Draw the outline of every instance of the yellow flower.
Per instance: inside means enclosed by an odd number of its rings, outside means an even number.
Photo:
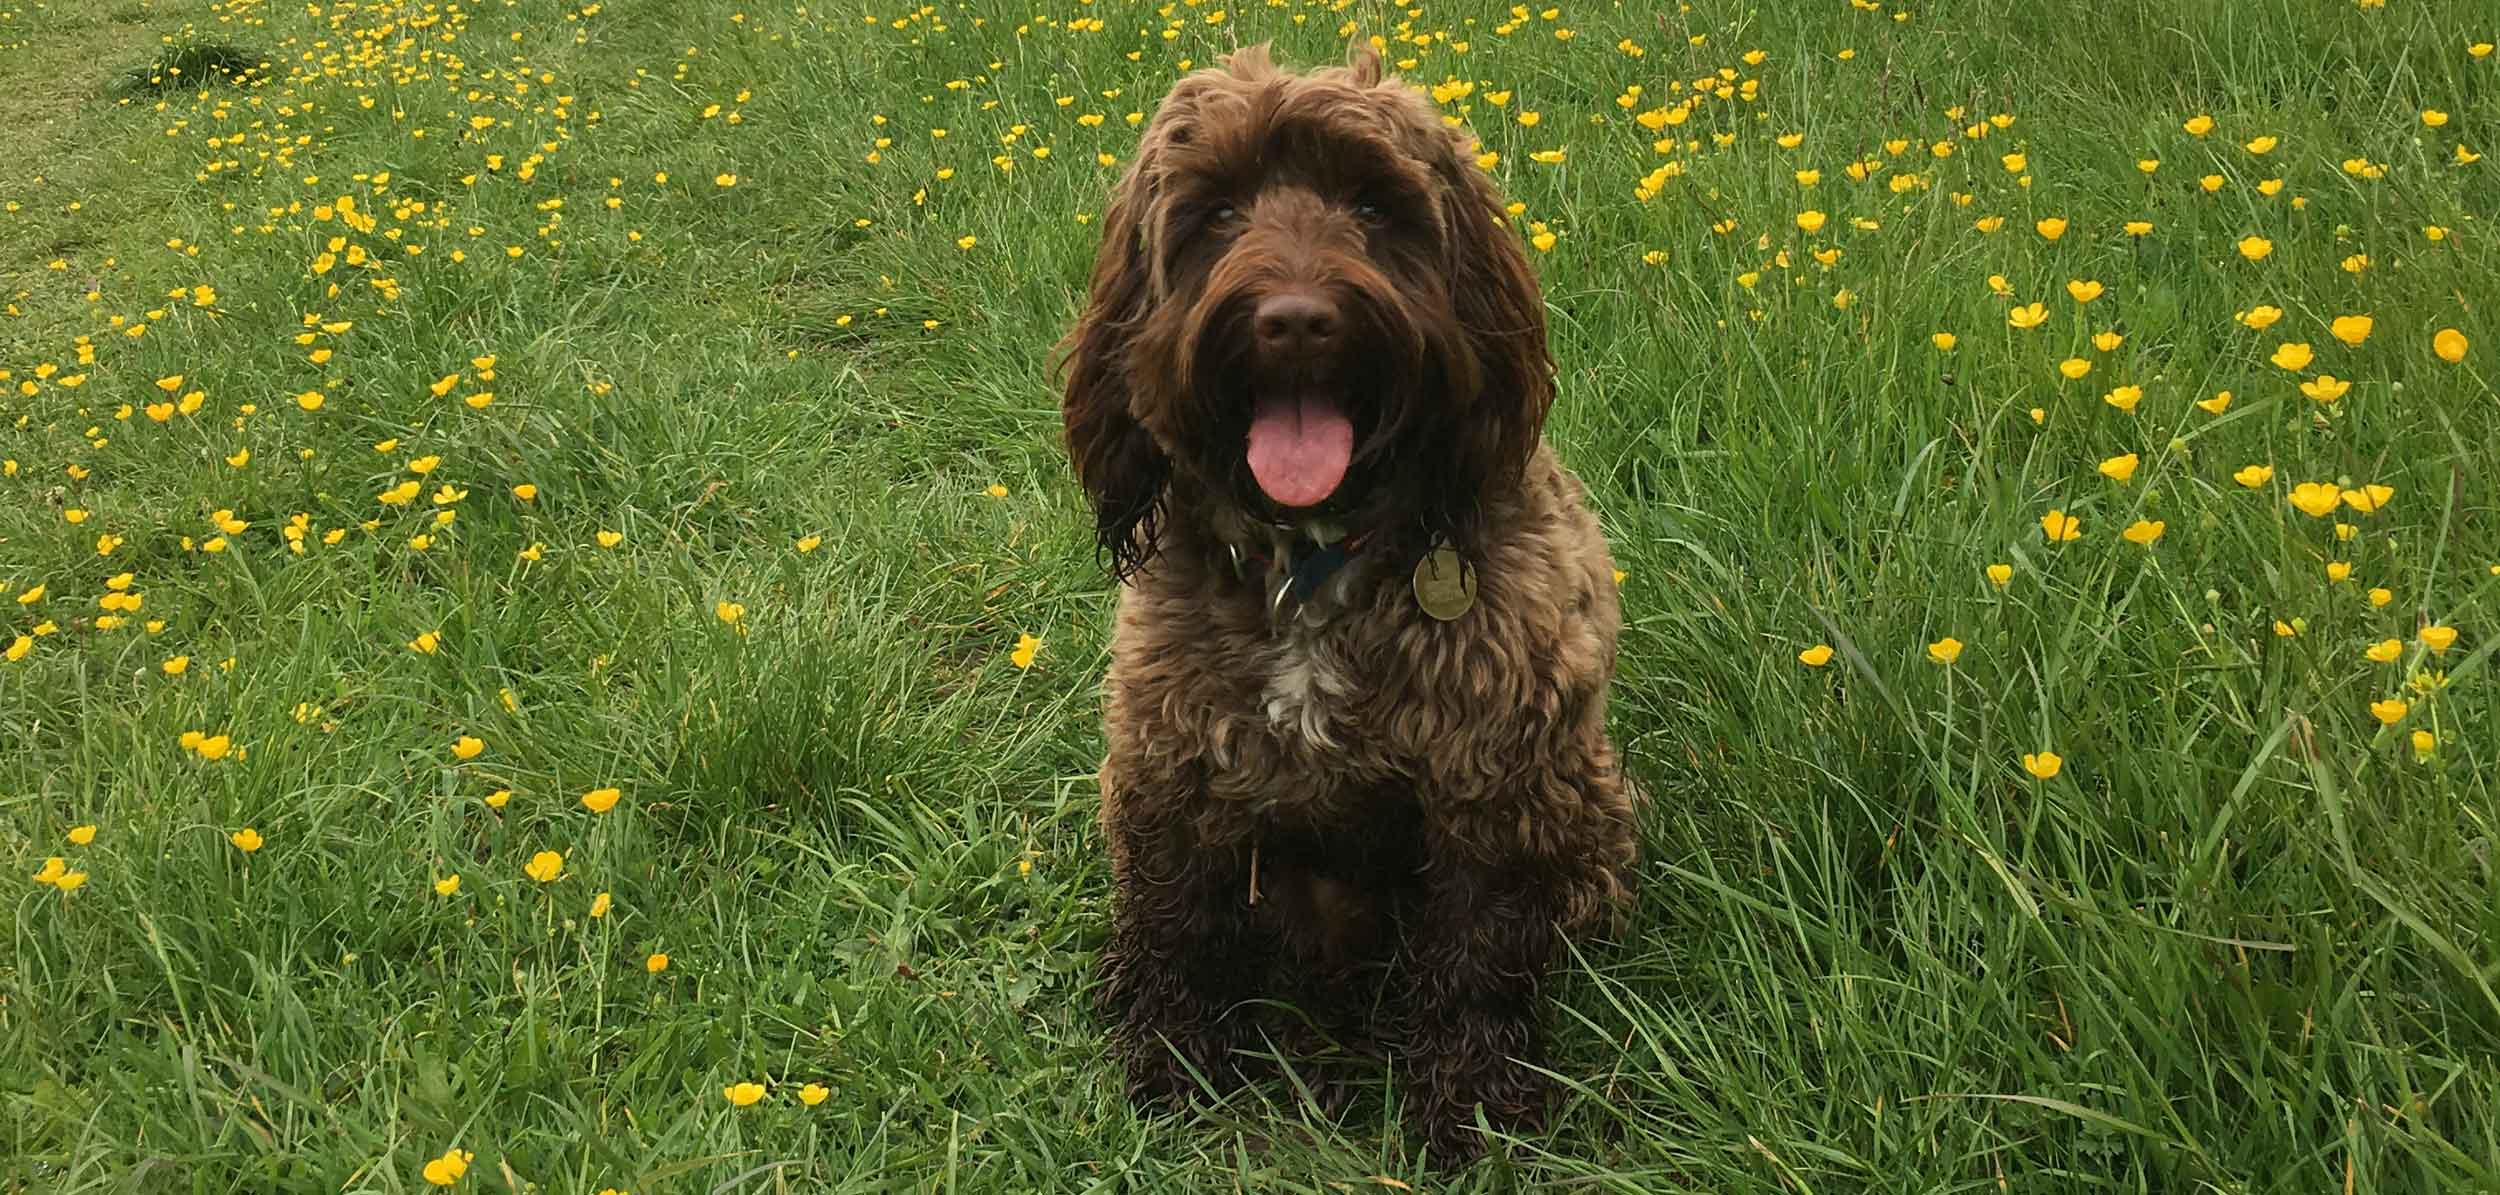
[[[2270,305],[2260,305],[2234,315],[2236,320],[2252,330],[2263,330],[2278,321],[2283,315],[2282,308]]]
[[[247,827],[228,834],[229,842],[238,849],[248,854],[260,850],[265,841],[262,836],[255,828]]]
[[[2374,587],[2368,591],[2368,599],[2373,608],[2382,608],[2391,603],[2393,599],[2393,595],[2391,591],[2382,587]]]
[[[716,601],[715,614],[719,621],[734,626],[740,623],[746,611],[743,604],[724,600]]]
[[[599,546],[604,549],[613,549],[621,543],[623,536],[621,532],[606,530],[600,530],[594,535]]]
[[[2002,589],[2009,585],[2013,574],[2012,565],[2003,563],[1993,563],[1986,567],[1985,576],[1995,588]]]
[[[73,845],[84,846],[91,844],[96,836],[98,828],[92,824],[84,824],[71,828],[65,836]],[[2449,638],[2453,642],[2454,632],[2449,631]]]
[[[231,746],[231,737],[225,733],[215,735],[203,735],[192,749],[203,758],[214,761],[223,758],[229,753]]]
[[[739,181],[737,174],[724,172],[716,175],[714,181],[717,187],[724,188],[734,187]]]
[[[52,881],[52,885],[64,893],[74,891],[83,886],[88,877],[86,871],[64,871],[58,878]]]
[[[0,652],[0,656],[11,662],[22,660],[30,653],[35,641],[30,635],[20,634],[13,639],[5,650]]]
[[[508,789],[498,789],[483,798],[483,802],[489,807],[495,809],[502,809],[511,799],[512,792]]]
[[[2125,222],[2121,229],[2129,236],[2142,237],[2153,231],[2154,225],[2149,221],[2137,220]]]
[[[2050,217],[2035,221],[2035,230],[2045,240],[2054,241],[2060,238],[2068,227],[2068,221],[2061,217]]]
[[[1019,669],[1028,669],[1033,666],[1037,652],[1042,642],[1039,638],[1028,633],[1020,633],[1018,641],[1011,654],[1011,662]]]
[[[2402,657],[2403,645],[2398,639],[2388,638],[2373,644],[2366,649],[2364,654],[2370,660],[2377,663],[2391,663]]]
[[[2410,708],[2407,702],[2398,698],[2391,698],[2370,703],[2370,712],[2384,725],[2392,726],[2406,717]]]
[[[2215,120],[2208,115],[2200,114],[2186,121],[2182,126],[2185,131],[2193,136],[2202,137],[2210,133],[2215,126]]]
[[[1936,332],[1931,337],[1931,343],[1940,351],[1950,352],[1957,346],[1958,338],[1950,332]]]
[[[550,850],[543,850],[534,854],[525,867],[525,873],[532,879],[542,884],[552,882],[561,876],[564,862],[562,853]]]
[[[2233,479],[2245,487],[2254,489],[2268,484],[2274,476],[2274,468],[2270,465],[2251,464],[2242,468],[2233,474]]]
[[[2121,535],[2127,540],[2140,546],[2149,546],[2160,538],[2166,530],[2166,523],[2162,521],[2139,520],[2123,530]]]
[[[2352,566],[2349,562],[2341,561],[2329,561],[2325,566],[2326,574],[2330,582],[2341,583],[2349,579],[2352,571]]]
[[[2078,380],[2087,375],[2092,367],[2092,361],[2079,357],[2072,357],[2059,362],[2058,373],[2070,380]]]
[[[1810,234],[1817,232],[1826,225],[1827,214],[1819,210],[1809,209],[1799,213],[1795,218],[1796,225],[1803,231]]]
[[[1932,643],[1927,646],[1927,655],[1935,664],[1952,665],[1963,652],[1964,645],[1957,639],[1948,636]]]
[[[456,739],[452,746],[452,754],[459,760],[466,761],[474,758],[484,750],[484,744],[482,740],[473,736],[463,736]]]
[[[2377,484],[2368,484],[2358,489],[2341,491],[2340,497],[2346,505],[2363,514],[2373,513],[2384,506],[2396,494],[2393,487]]]
[[[727,1086],[723,1089],[725,1098],[736,1107],[748,1107],[760,1101],[767,1092],[763,1084],[752,1082],[742,1082]]]
[[[2331,321],[2330,330],[2334,337],[2348,345],[2357,347],[2369,337],[2374,327],[2374,319],[2367,315],[2345,315],[2336,317]]]
[[[472,1152],[455,1149],[446,1150],[444,1155],[426,1162],[421,1173],[427,1183],[438,1186],[452,1186],[464,1175],[474,1156]]]
[[[647,956],[645,963],[646,972],[655,975],[664,971],[670,966],[670,956],[665,953],[653,953]]]
[[[2115,388],[2103,396],[2103,400],[2108,404],[2124,412],[2132,412],[2143,396],[2142,386],[2126,385]]]
[[[599,892],[594,898],[587,915],[593,919],[604,918],[612,908],[612,898],[609,892]]]
[[[2134,453],[2129,453],[2105,459],[2098,466],[2098,471],[2113,480],[2123,483],[2129,481],[2139,466],[2139,455]]]
[[[2416,729],[2409,736],[2411,746],[2419,757],[2427,757],[2435,751],[2437,744],[2436,736],[2428,730]]]
[[[1796,655],[1799,662],[1809,667],[1822,667],[1830,661],[1835,650],[1827,644],[1818,644],[1801,651]]]
[[[2019,305],[2009,310],[2008,323],[2012,328],[2028,330],[2039,326],[2046,320],[2046,311],[2043,304],[2036,302],[2026,305]]]
[[[2271,241],[2261,237],[2251,235],[2238,242],[2236,247],[2242,256],[2251,262],[2261,260],[2272,253],[2273,246]]]
[[[2449,114],[2444,111],[2433,109],[2423,109],[2420,114],[2421,121],[2426,127],[2437,128],[2446,125],[2449,121]]]
[[[2422,628],[2418,633],[2419,640],[2435,654],[2445,654],[2455,643],[2458,637],[2458,632],[2454,627],[2438,624]]]
[[[2048,542],[2053,543],[2072,542],[2080,537],[2080,521],[2060,510],[2053,510],[2043,515],[2040,522]]]
[[[1004,498],[1008,496],[1010,491],[1004,484],[993,483],[985,488],[984,493],[991,498]]]
[[[607,812],[617,803],[621,796],[621,789],[614,787],[604,787],[589,791],[580,798],[580,803],[591,812],[603,814]]]
[[[2106,330],[2094,335],[2092,342],[2095,348],[2103,352],[2112,352],[2124,343],[2125,335],[2114,331]]]
[[[2432,342],[2434,353],[2442,360],[2451,364],[2457,364],[2462,362],[2469,347],[2469,342],[2466,336],[2455,328],[2444,328],[2435,333]]]
[[[2210,414],[2220,415],[2229,407],[2233,399],[2232,393],[2226,390],[2218,392],[2209,398],[2197,401],[2195,405]]]
[[[462,877],[455,873],[433,882],[433,890],[437,895],[446,897],[456,894],[460,887]]]
[[[2334,403],[2349,390],[2351,383],[2326,374],[2322,374],[2313,380],[2301,383],[2299,388],[2304,394],[2322,403]]]
[[[2044,781],[2051,779],[2058,775],[2062,767],[2062,757],[2052,751],[2044,751],[2037,753],[2025,753],[2021,759],[2022,765],[2026,771],[2036,779]]]
[[[513,486],[511,493],[522,502],[533,502],[538,493],[538,487],[534,484],[525,483]]]
[[[822,543],[822,537],[818,535],[809,535],[796,540],[794,547],[801,553],[808,553],[813,551]]]
[[[2306,368],[2313,360],[2313,352],[2310,345],[2305,342],[2287,342],[2278,346],[2270,358],[2273,364],[2287,371],[2297,372]]]
[[[2298,509],[2313,518],[2323,518],[2334,511],[2343,496],[2336,486],[2330,483],[2303,482],[2295,486],[2288,499]]]
[[[2252,154],[2261,155],[2268,153],[2279,145],[2279,138],[2269,135],[2265,135],[2254,138],[2245,144],[2245,148]]]
[[[422,654],[435,654],[439,646],[440,636],[436,631],[423,632],[407,643],[408,648]]]
[[[803,1105],[813,1107],[822,1103],[830,1094],[829,1089],[820,1084],[810,1083],[800,1089],[798,1097]]]

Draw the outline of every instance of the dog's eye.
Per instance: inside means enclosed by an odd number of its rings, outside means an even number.
[[[1232,205],[1221,205],[1214,209],[1208,218],[1208,226],[1218,228],[1226,227],[1238,220],[1239,214]]]
[[[1356,203],[1353,210],[1357,219],[1368,225],[1376,226],[1386,222],[1386,216],[1379,204],[1368,201]]]

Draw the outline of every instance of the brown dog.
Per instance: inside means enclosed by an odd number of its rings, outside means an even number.
[[[1323,1026],[1359,1033],[1381,969],[1395,966],[1391,1001],[1410,1122],[1441,1156],[1473,1154],[1477,1109],[1497,1129],[1537,1127],[1550,1100],[1541,1076],[1541,987],[1570,934],[1610,927],[1625,910],[1636,846],[1631,793],[1603,724],[1619,624],[1616,580],[1599,526],[1541,436],[1553,391],[1542,299],[1525,254],[1465,136],[1359,44],[1349,67],[1287,74],[1255,47],[1178,82],[1163,102],[1105,218],[1086,311],[1064,345],[1066,443],[1122,589],[1107,697],[1101,816],[1118,888],[1100,995],[1133,1097],[1151,1104],[1241,1081],[1253,999],[1275,988]]]

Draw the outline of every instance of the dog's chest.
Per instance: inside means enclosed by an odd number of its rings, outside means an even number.
[[[1323,749],[1337,748],[1350,720],[1362,703],[1361,684],[1354,670],[1327,637],[1299,625],[1283,628],[1264,655],[1261,701],[1271,732],[1299,747]]]

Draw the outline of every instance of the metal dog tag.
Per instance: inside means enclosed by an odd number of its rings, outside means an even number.
[[[1473,607],[1477,590],[1477,581],[1473,567],[1449,544],[1437,544],[1418,561],[1413,574],[1413,590],[1417,604],[1428,616],[1443,622],[1456,620]]]

